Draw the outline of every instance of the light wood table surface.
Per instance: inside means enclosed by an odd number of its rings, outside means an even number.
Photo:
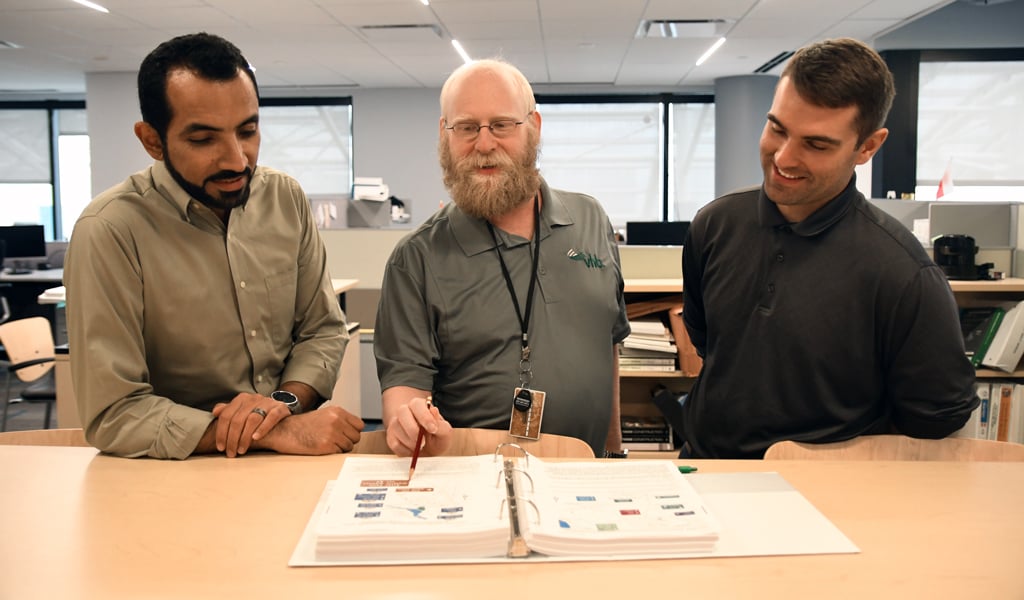
[[[689,461],[703,473],[777,471],[861,548],[860,554],[571,563],[289,568],[286,564],[327,480],[336,477],[344,456],[302,457],[256,454],[237,459],[201,457],[178,462],[100,456],[91,448],[0,446],[0,599],[49,598],[184,598],[477,599],[616,598],[865,598],[1024,598],[1024,463],[860,462],[802,461]]]

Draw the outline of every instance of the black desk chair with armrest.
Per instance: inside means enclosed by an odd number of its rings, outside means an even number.
[[[17,377],[28,384],[20,394],[22,400],[28,402],[45,402],[46,406],[43,429],[49,429],[51,413],[56,400],[56,389],[54,373],[54,343],[49,320],[42,317],[29,317],[0,324],[0,341],[7,353],[10,364],[7,368],[6,390],[3,402],[3,414],[0,423],[0,431],[6,431],[8,411],[11,400],[12,377]]]

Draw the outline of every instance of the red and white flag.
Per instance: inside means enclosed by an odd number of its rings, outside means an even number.
[[[952,160],[950,159],[939,183],[936,194],[936,199],[940,199],[945,195],[949,194],[953,191],[954,186],[951,174],[951,164]]]

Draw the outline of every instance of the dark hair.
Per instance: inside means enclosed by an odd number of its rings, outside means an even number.
[[[241,69],[251,79],[258,98],[259,92],[254,73],[239,49],[230,42],[216,35],[201,32],[176,37],[161,44],[146,56],[141,64],[137,79],[138,93],[142,119],[156,130],[162,139],[165,137],[172,115],[166,91],[168,76],[171,71],[178,69],[188,70],[205,79],[216,81],[228,81],[234,79]]]
[[[829,108],[843,108],[854,105],[859,111],[855,119],[855,127],[858,133],[858,145],[878,129],[883,127],[895,95],[895,87],[892,74],[879,54],[863,43],[849,38],[840,38],[814,43],[798,50],[783,70],[782,77],[789,77],[802,98],[816,105]]]

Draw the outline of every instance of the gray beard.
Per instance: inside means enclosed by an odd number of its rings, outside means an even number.
[[[446,138],[442,138],[439,148],[444,183],[452,199],[461,210],[470,216],[490,221],[506,214],[534,196],[540,186],[541,178],[536,166],[537,154],[537,145],[532,139],[521,160],[517,162],[506,154],[498,154],[484,158],[472,154],[456,164],[453,158]],[[480,163],[496,164],[502,168],[499,175],[478,178],[474,171]]]

